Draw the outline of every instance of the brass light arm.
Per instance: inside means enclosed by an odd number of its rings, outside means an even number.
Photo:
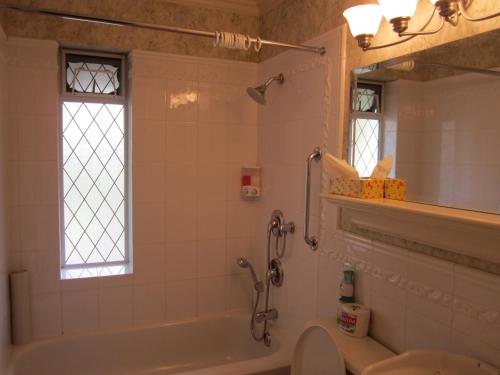
[[[363,48],[363,51],[374,50],[380,49],[397,45],[401,44],[414,38],[420,34],[410,33],[412,34],[408,33],[409,36],[392,43],[382,45],[374,46]],[[436,13],[436,9],[435,7],[431,15],[425,24],[420,28],[419,32],[423,32],[429,25],[434,17]],[[434,31],[434,33],[436,32],[438,31]],[[402,36],[401,33],[400,36]]]
[[[492,19],[497,17],[500,16],[500,12],[495,13],[490,15],[478,18],[471,17],[467,12],[466,5],[466,1],[464,0],[459,0],[459,6],[461,15],[468,21],[476,22],[481,21]]]
[[[441,31],[444,26],[445,22],[445,18],[444,17],[440,17],[440,24],[435,29],[426,31],[425,30],[413,32],[405,32],[399,33],[399,36],[411,36],[426,35],[430,35],[435,34]]]

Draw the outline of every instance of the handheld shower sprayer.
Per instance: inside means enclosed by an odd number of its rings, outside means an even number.
[[[237,263],[239,267],[244,268],[249,268],[250,271],[253,279],[254,285],[255,290],[260,293],[264,291],[264,286],[263,282],[258,280],[256,273],[253,267],[247,259],[242,257],[237,259]]]

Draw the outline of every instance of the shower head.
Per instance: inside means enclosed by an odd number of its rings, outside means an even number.
[[[284,76],[281,72],[279,75],[272,77],[269,79],[263,84],[256,87],[248,87],[247,90],[248,95],[255,101],[259,104],[266,104],[266,100],[265,95],[267,89],[273,81],[278,81],[278,83],[283,84],[284,80]]]
[[[263,291],[263,287],[264,287],[262,282],[258,280],[257,276],[254,269],[250,263],[247,259],[242,257],[237,259],[237,263],[239,267],[244,268],[249,268],[253,279],[254,285],[254,287],[259,293]]]
[[[250,264],[249,263],[247,259],[245,258],[238,258],[237,261],[238,266],[242,268],[248,268]]]

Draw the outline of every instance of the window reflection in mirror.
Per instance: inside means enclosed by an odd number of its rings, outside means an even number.
[[[407,199],[415,202],[496,213],[500,213],[500,92],[500,34],[498,30],[466,39],[353,71],[351,103],[351,117],[349,125],[349,143],[347,159],[356,167],[361,176],[369,176],[376,162],[387,155],[395,156],[393,176],[408,180]]]

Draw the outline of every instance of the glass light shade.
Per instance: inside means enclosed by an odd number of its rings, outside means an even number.
[[[366,4],[352,7],[345,10],[343,14],[347,21],[351,32],[354,37],[362,35],[375,35],[378,31],[382,15],[382,11],[379,5],[375,4]]]
[[[433,6],[434,5],[435,5],[438,0],[429,0]]]
[[[393,19],[401,17],[412,17],[415,13],[418,1],[419,0],[378,0],[378,3],[381,5],[383,14],[387,21],[391,21]]]

